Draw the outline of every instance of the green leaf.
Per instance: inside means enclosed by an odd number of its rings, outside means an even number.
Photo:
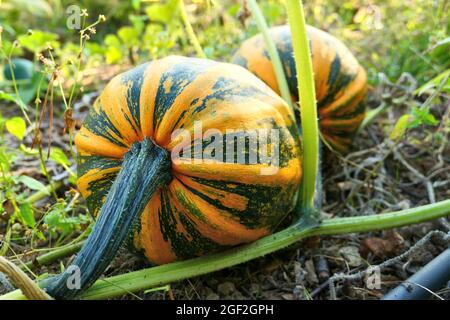
[[[50,159],[63,166],[68,166],[71,164],[69,160],[65,154],[61,149],[56,147],[52,147],[50,155]]]
[[[415,128],[421,125],[435,126],[440,122],[436,120],[436,119],[430,112],[428,108],[423,108],[415,107],[412,109],[412,113],[413,119],[408,125],[409,128]]]
[[[38,274],[35,280],[38,281],[43,280],[49,277],[49,273],[47,272],[42,273]]]
[[[87,42],[85,45],[86,51],[88,56],[92,56],[97,54],[100,55],[104,55],[104,54],[106,50],[105,48],[97,43]],[[77,48],[78,50],[78,45]]]
[[[24,144],[20,144],[19,149],[23,154],[31,156],[36,156],[40,153],[39,152],[37,149],[33,149],[25,146]]]
[[[14,117],[12,118],[7,120],[5,123],[6,128],[10,134],[14,135],[16,137],[20,140],[23,140],[24,134],[25,136],[26,126],[25,121],[20,117]]]
[[[116,36],[112,34],[110,34],[106,36],[104,42],[107,46],[116,47],[120,48],[121,44],[119,38]]]
[[[118,31],[118,35],[127,48],[131,48],[133,46],[137,45],[139,41],[139,31],[133,27],[125,26],[126,27],[121,27]]]
[[[76,186],[77,180],[77,176],[75,175],[69,175],[68,180],[69,183],[75,186]]]
[[[37,229],[33,230],[34,233],[40,240],[45,241],[46,239],[46,238],[43,232],[39,230],[35,230]]]
[[[106,46],[107,44],[106,55],[106,60],[108,64],[112,64],[120,61],[123,57],[120,40],[114,35],[111,34],[106,36],[105,41]]]
[[[48,227],[49,232],[52,236],[56,236],[57,232],[61,232],[63,237],[69,235],[75,231],[80,229],[81,224],[88,224],[89,220],[87,216],[82,214],[75,216],[71,217],[67,217],[66,210],[66,204],[62,202],[59,202],[54,205],[50,211],[45,214],[44,218],[44,222]]]
[[[140,33],[142,33],[147,23],[148,18],[146,16],[140,15],[130,15],[129,18],[132,24],[133,28],[137,30]]]
[[[133,9],[138,10],[140,9],[141,1],[139,0],[132,0],[131,3],[132,1],[132,5]]]
[[[13,228],[7,228],[6,235],[5,234],[2,243],[0,243],[0,256],[5,256],[9,248],[9,244],[11,239],[12,229]]]
[[[401,139],[404,135],[408,126],[411,116],[410,114],[406,114],[404,115],[403,115],[399,118],[390,135],[390,139],[394,141]]]
[[[442,56],[447,57],[448,57],[448,53],[450,49],[450,37],[448,37],[444,39],[439,41],[433,46],[429,49],[431,57],[436,58],[438,58]]]
[[[12,53],[11,54],[11,56],[22,56],[24,51],[22,47],[14,45],[14,42],[6,40],[7,39],[2,39],[2,48],[4,52]],[[5,66],[8,68],[9,68],[9,66]]]
[[[11,6],[14,10],[25,11],[34,16],[45,17],[51,17],[53,13],[52,7],[47,1],[43,0],[35,0],[31,1],[27,0],[10,0],[5,2],[10,2]],[[0,6],[1,8],[1,1]],[[5,8],[8,9],[8,7]]]
[[[15,95],[13,94],[9,94],[1,90],[0,91],[0,100],[5,100],[13,102],[20,107],[23,111],[27,111],[28,109],[28,107],[24,104],[22,100]]]
[[[0,163],[2,166],[4,171],[9,172],[11,165],[11,155],[6,153],[5,152],[2,147],[0,150]]]
[[[34,216],[33,210],[31,204],[27,202],[20,204],[20,214],[23,221],[26,225],[27,226],[33,229],[36,223]]]
[[[106,53],[106,62],[109,64],[113,64],[122,60],[123,56],[122,51],[119,49],[115,47],[109,47]]]
[[[33,178],[26,176],[20,176],[17,180],[17,181],[22,183],[28,187],[29,189],[37,191],[41,191],[45,193],[46,195],[50,195],[50,193],[47,189],[44,184],[37,180]]]
[[[166,2],[168,3],[162,4],[155,4],[148,6],[145,10],[146,13],[150,20],[164,23],[168,23],[174,17],[178,10],[178,0],[170,0]]]
[[[450,93],[450,69],[447,69],[420,87],[414,93],[420,96],[424,93],[428,93],[431,94],[432,92],[431,91],[442,86],[441,91],[442,92],[446,93]]]
[[[54,33],[46,32],[38,30],[33,30],[33,32],[29,34],[19,36],[18,39],[21,45],[27,49],[32,52],[41,52],[47,49],[48,45],[55,49],[61,47],[58,41],[58,35]]]

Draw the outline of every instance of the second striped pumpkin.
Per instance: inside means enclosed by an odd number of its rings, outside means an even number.
[[[332,35],[311,26],[307,26],[307,35],[309,39],[312,58],[321,134],[334,149],[341,152],[346,152],[353,140],[355,134],[365,115],[365,105],[364,101],[367,91],[367,78],[366,73],[349,49],[340,41]],[[232,62],[245,67],[261,79],[279,94],[278,85],[273,67],[262,35],[258,34],[244,42],[234,56]],[[269,33],[279,53],[292,97],[294,102],[298,102],[297,80],[292,45],[291,34],[289,26],[279,26],[270,29]]]

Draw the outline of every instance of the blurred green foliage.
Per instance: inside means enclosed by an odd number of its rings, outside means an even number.
[[[409,0],[405,1],[387,0],[372,1],[354,0],[339,1],[323,0],[313,0],[305,3],[307,22],[334,34],[348,44],[369,71],[371,82],[377,82],[377,73],[384,72],[392,82],[404,72],[412,74],[421,85],[450,67],[450,43],[449,39],[450,21],[445,13],[449,10],[449,2],[442,0]],[[83,0],[75,3],[88,12],[88,20],[92,22],[102,13],[108,20],[99,27],[84,48],[84,58],[87,65],[129,63],[134,64],[172,54],[194,55],[181,24],[176,0],[159,1],[155,0],[111,1],[99,1]],[[63,0],[37,0],[33,1],[17,0],[4,0],[0,5],[0,23],[4,30],[3,45],[7,52],[15,39],[21,44],[12,55],[32,58],[34,54],[45,51],[48,45],[52,46],[56,57],[73,59],[77,55],[78,31],[66,28],[67,15],[65,11],[74,2]],[[196,0],[186,2],[189,16],[201,44],[210,59],[227,60],[243,39],[257,32],[255,24],[251,21],[243,28],[237,17],[242,1]],[[280,24],[286,22],[285,11],[281,0],[258,1],[270,25]]]

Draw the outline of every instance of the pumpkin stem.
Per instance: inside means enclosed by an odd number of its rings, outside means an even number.
[[[167,151],[156,145],[150,138],[145,138],[144,141],[134,143],[130,151],[125,154],[123,165],[108,194],[105,202],[100,211],[99,218],[85,244],[73,263],[61,274],[44,282],[44,287],[49,295],[57,299],[70,299],[75,297],[97,280],[108,266],[125,240],[135,220],[139,217],[155,192],[160,187],[165,185],[171,180],[170,165],[170,156]]]

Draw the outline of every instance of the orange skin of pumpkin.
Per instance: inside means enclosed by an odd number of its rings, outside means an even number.
[[[186,128],[194,137],[194,121],[202,121],[203,132],[211,128],[217,129],[223,133],[228,129],[243,130],[281,128],[285,148],[280,150],[284,163],[275,175],[261,175],[260,171],[267,164],[207,163],[192,163],[181,160],[172,163],[172,181],[155,193],[142,214],[140,224],[134,234],[134,246],[143,252],[152,263],[161,264],[205,254],[242,243],[251,242],[272,232],[293,208],[295,195],[301,181],[301,155],[300,136],[285,102],[263,82],[240,66],[197,59],[172,56],[143,65],[140,72],[132,70],[116,77],[108,84],[94,105],[84,125],[76,136],[75,141],[79,155],[79,176],[77,184],[82,196],[87,199],[89,209],[94,215],[98,213],[112,181],[120,168],[121,160],[133,143],[149,137],[158,145],[170,152],[183,141],[179,136],[171,137],[175,129]],[[155,122],[158,112],[157,96],[171,95],[176,82],[184,89],[177,93],[170,105]],[[169,74],[176,67],[183,71],[185,67],[200,70],[194,80],[183,80],[184,74]],[[130,93],[135,82],[139,81],[139,100],[133,102]],[[208,98],[219,89],[227,90],[227,96]],[[246,88],[251,92],[244,97],[239,92]],[[258,199],[258,194],[267,191],[265,198]],[[202,101],[206,101],[204,108],[198,111]],[[223,86],[217,79],[225,79]],[[139,109],[138,116],[132,106]],[[93,118],[100,119],[90,123]]]

